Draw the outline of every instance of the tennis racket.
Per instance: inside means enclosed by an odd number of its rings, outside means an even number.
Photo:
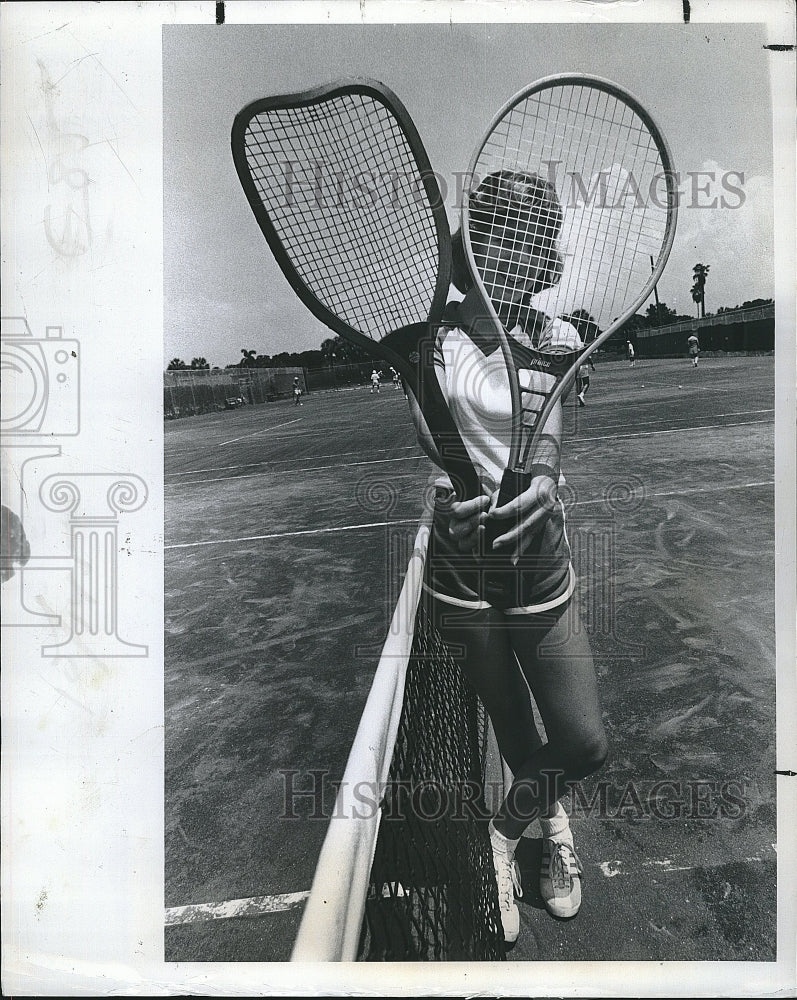
[[[629,318],[653,291],[667,260],[675,233],[678,195],[668,146],[652,118],[636,99],[613,83],[595,77],[567,74],[544,78],[521,91],[498,112],[472,157],[463,199],[461,233],[467,262],[481,297],[484,314],[499,340],[507,371],[511,401],[510,449],[496,504],[501,506],[528,488],[535,474],[545,472],[557,480],[559,460],[555,412],[576,378],[578,368]],[[514,575],[508,558],[497,568],[490,549],[491,539],[507,529],[488,527],[485,554],[494,563],[486,575],[487,597],[498,606],[512,604]]]
[[[476,474],[442,395],[433,369],[433,340],[448,296],[451,265],[450,232],[442,196],[420,137],[405,107],[389,89],[374,80],[359,79],[341,82],[299,94],[261,99],[245,107],[235,118],[231,138],[233,159],[246,197],[281,270],[304,305],[334,332],[396,368],[419,404],[438,451],[459,495],[470,498],[480,492]]]

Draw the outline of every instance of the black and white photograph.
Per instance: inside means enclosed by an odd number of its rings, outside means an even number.
[[[3,376],[3,991],[13,995],[308,995],[795,996],[795,487],[795,69],[793,4],[443,4],[364,3],[58,4],[4,9]]]

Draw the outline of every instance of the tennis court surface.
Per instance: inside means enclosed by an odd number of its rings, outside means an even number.
[[[578,601],[592,644],[612,751],[606,765],[567,806],[584,872],[584,904],[576,919],[560,923],[547,915],[536,887],[540,844],[533,826],[517,851],[524,883],[520,937],[508,960],[774,960],[776,941],[773,357],[703,357],[697,370],[685,359],[598,362],[585,408],[567,407],[572,431],[563,455],[569,533],[579,580]],[[342,777],[418,533],[431,465],[418,449],[402,392],[391,385],[307,396],[302,407],[278,402],[166,423],[166,451],[166,961],[287,961],[291,956]]]

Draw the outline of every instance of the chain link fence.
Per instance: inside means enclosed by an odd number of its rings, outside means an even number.
[[[308,391],[304,370],[300,367],[290,368],[192,370],[176,370],[164,372],[164,415],[167,420],[289,398],[293,395],[294,380],[297,376],[303,393]]]
[[[305,373],[308,391],[331,390],[352,388],[360,386],[370,385],[371,372],[375,369],[381,373],[381,382],[383,386],[391,383],[393,375],[390,367],[387,363],[364,362],[362,363],[338,365],[317,369],[308,369]]]
[[[698,336],[702,354],[767,354],[774,351],[775,325],[775,304],[769,305],[729,311],[715,315],[671,324],[658,328],[648,328],[636,331],[632,337],[636,344],[640,356],[653,357],[678,357],[686,354],[688,336],[693,333]],[[620,352],[624,349],[624,343],[617,346]]]

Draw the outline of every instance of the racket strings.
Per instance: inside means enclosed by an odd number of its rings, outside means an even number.
[[[630,159],[631,166],[627,176],[632,176],[634,170],[640,171],[639,153],[642,153],[642,169],[660,164],[658,152],[646,127],[636,117],[630,107],[623,102],[613,100],[611,125],[619,124],[625,131],[626,148],[623,152],[621,161],[625,167],[625,158]],[[603,293],[597,310],[602,313],[605,307],[609,289],[628,289],[634,277],[633,262],[638,259],[640,238],[646,228],[644,223],[637,219],[636,238],[631,249],[631,261],[627,262],[625,252],[631,242],[623,244],[622,235],[624,220],[620,218],[614,219],[610,216],[606,231],[614,238],[608,242],[611,253],[608,270],[618,277],[614,285],[609,281],[603,282]],[[610,155],[616,160],[620,154],[620,132],[618,128]],[[586,271],[588,278],[592,276],[593,270],[589,265]],[[627,232],[633,236],[634,226],[629,226]],[[622,248],[622,257],[617,259],[617,250]],[[629,147],[633,146],[635,138],[636,143],[628,158]],[[652,147],[654,151],[653,160],[649,159]],[[601,288],[601,282],[597,279],[596,286]]]
[[[559,241],[564,265],[560,277],[533,300],[533,305],[553,318],[579,311],[600,327],[609,324],[643,288],[650,275],[650,257],[659,258],[667,219],[665,207],[651,204],[654,181],[664,168],[656,142],[645,123],[630,106],[612,94],[590,86],[576,85],[545,89],[514,106],[486,141],[474,172],[474,182],[499,170],[539,175],[554,187],[564,213],[560,234],[554,221],[528,220],[509,235],[505,219],[497,212],[488,236],[500,262],[482,266],[482,277],[500,316],[517,293],[518,274],[501,282],[501,269],[519,258],[524,243],[532,246],[527,258],[532,268],[543,268],[549,252],[544,243]]]
[[[435,290],[438,266],[438,240],[433,214],[418,179],[419,171],[411,146],[394,116],[379,102],[363,94],[345,94],[314,105],[275,109],[253,116],[246,131],[246,155],[250,173],[264,207],[300,277],[320,301],[358,331],[377,340],[395,328],[427,319]]]

